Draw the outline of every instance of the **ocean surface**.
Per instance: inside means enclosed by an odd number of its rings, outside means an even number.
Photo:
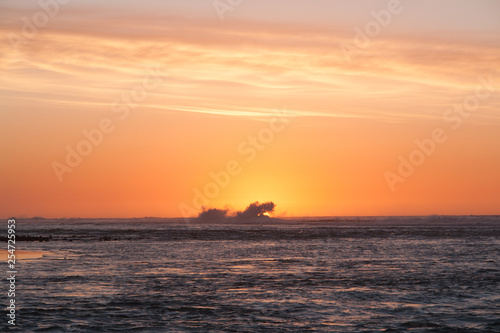
[[[16,327],[10,327],[5,316],[0,325],[0,331],[55,332],[95,332],[104,331],[141,332],[500,332],[500,217],[462,217],[435,216],[431,217],[369,218],[335,218],[268,221],[235,225],[219,224],[200,224],[190,221],[147,218],[141,219],[104,219],[16,220],[16,250],[42,251],[43,258],[18,260],[16,280]],[[2,303],[7,304],[7,283],[4,278]]]

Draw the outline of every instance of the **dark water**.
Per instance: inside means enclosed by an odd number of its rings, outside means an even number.
[[[53,236],[48,242],[18,242],[17,250],[48,251],[44,258],[18,261],[16,302],[17,307],[17,326],[8,330],[54,332],[132,331],[143,332],[383,332],[500,332],[500,218],[428,217],[427,218],[353,219],[318,223],[290,222],[267,225],[202,225],[171,221],[146,222],[142,220],[17,221],[17,235]],[[7,320],[3,319],[0,329],[7,331]],[[2,293],[2,302],[7,303],[6,293]]]

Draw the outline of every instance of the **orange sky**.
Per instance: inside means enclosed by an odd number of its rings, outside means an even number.
[[[369,14],[344,18],[327,24],[317,9],[303,14],[311,19],[297,19],[291,11],[273,22],[267,9],[240,5],[221,22],[213,8],[168,8],[168,12],[125,9],[119,13],[77,3],[64,6],[32,36],[24,34],[22,16],[30,20],[41,8],[1,8],[0,83],[0,216],[93,217],[180,216],[198,211],[201,205],[242,209],[252,201],[275,201],[279,216],[365,215],[500,214],[500,92],[500,27],[488,21],[491,10],[500,8],[486,0],[466,23],[425,26],[420,11],[409,6],[365,46],[347,60],[340,45],[352,45],[356,26],[363,27],[372,19],[369,7],[360,10]],[[436,129],[441,129],[446,141],[434,144],[431,154],[419,153],[415,140],[427,143]],[[411,155],[419,162],[409,176],[399,174],[400,157],[409,160]],[[86,152],[74,166],[67,164],[68,149]],[[371,10],[383,10],[388,2],[380,1]],[[94,134],[92,144],[83,131]]]

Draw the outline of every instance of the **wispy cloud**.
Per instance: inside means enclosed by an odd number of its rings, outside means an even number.
[[[300,110],[297,115],[358,117],[368,113],[373,117],[377,107],[370,104],[372,99],[387,98],[387,105],[377,114],[382,118],[407,117],[410,96],[418,96],[419,92],[438,91],[441,99],[450,99],[471,88],[478,75],[488,73],[495,75],[500,72],[500,46],[485,39],[443,37],[415,36],[410,40],[399,36],[379,37],[370,48],[346,64],[336,45],[353,37],[339,30],[309,25],[276,24],[256,22],[240,22],[220,24],[209,20],[192,20],[180,17],[149,17],[133,16],[103,17],[91,11],[84,12],[84,19],[78,19],[80,13],[67,11],[63,19],[56,20],[33,40],[20,46],[18,53],[13,52],[6,38],[0,45],[1,85],[6,92],[31,94],[30,98],[37,98],[36,93],[43,93],[46,98],[56,91],[55,102],[90,103],[104,103],[111,93],[139,78],[145,65],[150,62],[161,63],[169,77],[164,89],[156,93],[150,108],[239,116],[263,116],[259,110],[267,110],[278,101],[286,100]],[[19,31],[19,22],[14,19],[24,14],[19,11],[10,11],[0,14],[5,23],[0,27],[0,35]],[[414,113],[410,116],[429,117],[427,112]],[[29,79],[31,86],[27,92],[25,83]]]

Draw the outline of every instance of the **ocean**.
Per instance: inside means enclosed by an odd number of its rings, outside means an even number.
[[[16,260],[16,326],[9,325],[6,314],[0,326],[2,331],[45,332],[316,332],[500,332],[500,216],[433,216],[429,217],[367,217],[272,220],[257,223],[225,224],[221,223],[203,224],[184,220],[149,218],[135,219],[100,219],[16,220],[16,249],[43,253],[42,257]],[[7,306],[8,280],[4,285],[1,300]]]

